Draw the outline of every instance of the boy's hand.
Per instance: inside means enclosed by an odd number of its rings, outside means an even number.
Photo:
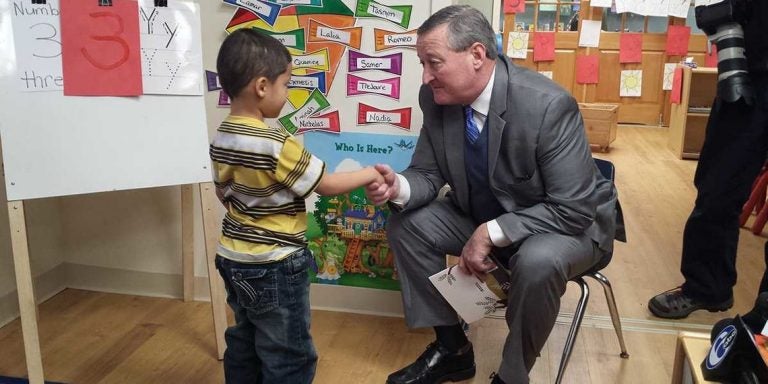
[[[373,167],[371,167],[371,171],[373,175],[374,179],[371,183],[367,185],[378,184],[380,185],[385,183],[384,177]]]
[[[385,164],[377,164],[375,168],[381,176],[381,180],[369,184],[365,189],[366,196],[376,205],[381,205],[387,202],[388,200],[397,196],[399,192],[399,180],[396,174],[391,167]]]

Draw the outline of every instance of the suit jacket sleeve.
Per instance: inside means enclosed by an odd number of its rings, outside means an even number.
[[[430,133],[436,127],[430,127],[422,126],[417,144],[409,166],[402,174],[408,181],[410,186],[411,194],[409,201],[403,208],[403,210],[408,210],[417,208],[427,204],[434,200],[437,196],[439,191],[447,182],[442,175],[436,157]],[[425,102],[427,95],[426,87],[422,86],[419,96],[420,106],[425,115],[429,113],[435,115],[434,111],[424,109],[435,108],[434,104]]]
[[[496,219],[508,239],[514,243],[519,242],[534,234],[555,233],[574,235],[583,233],[594,222],[598,204],[597,183],[594,163],[585,137],[582,119],[577,105],[570,95],[563,93],[553,98],[546,108],[541,122],[536,152],[537,171],[544,187],[544,196],[539,202],[528,207],[504,214]],[[513,194],[526,188],[526,180],[516,180],[507,186]]]

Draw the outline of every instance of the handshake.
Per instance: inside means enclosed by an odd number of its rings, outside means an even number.
[[[370,174],[370,181],[365,187],[365,191],[366,195],[371,202],[376,205],[381,205],[392,199],[397,198],[400,192],[400,183],[399,178],[390,166],[385,164],[379,164],[365,169],[366,173]]]

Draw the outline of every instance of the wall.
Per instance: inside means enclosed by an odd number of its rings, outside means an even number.
[[[24,203],[29,244],[29,249],[31,268],[35,283],[35,292],[39,303],[64,289],[66,280],[62,265],[64,259],[60,221],[60,211],[58,199],[29,200]],[[18,316],[18,302],[16,292],[16,284],[11,244],[7,202],[4,175],[0,183],[0,239],[0,325],[4,324]]]
[[[91,194],[36,200],[25,202],[32,268],[34,276],[44,276],[35,283],[37,298],[44,299],[66,287],[151,296],[182,297],[181,256],[180,187],[169,187]],[[312,288],[312,305],[324,309],[343,309],[356,312],[397,315],[402,313],[399,293],[349,287],[334,287],[317,285]],[[18,315],[6,203],[0,205],[0,326]],[[224,28],[235,9],[219,1],[199,1],[202,18],[203,68],[214,71],[218,47],[225,36]],[[199,197],[195,191],[194,213],[195,223],[195,298],[209,300],[207,272]],[[229,110],[215,107],[219,93],[211,92],[205,94],[208,131],[212,135]],[[449,5],[453,0],[432,0],[433,9]],[[474,5],[490,13],[492,8],[483,1],[473,1]],[[0,202],[6,200],[4,182],[0,186]],[[224,214],[221,209],[214,220],[219,223]]]

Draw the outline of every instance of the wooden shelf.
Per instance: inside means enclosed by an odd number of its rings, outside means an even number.
[[[694,68],[678,65],[683,70],[681,102],[677,104],[672,104],[671,109],[668,142],[669,148],[681,159],[698,159],[704,141],[709,114],[708,112],[689,112],[689,107],[704,108],[710,108],[715,98],[717,87],[717,68]]]

